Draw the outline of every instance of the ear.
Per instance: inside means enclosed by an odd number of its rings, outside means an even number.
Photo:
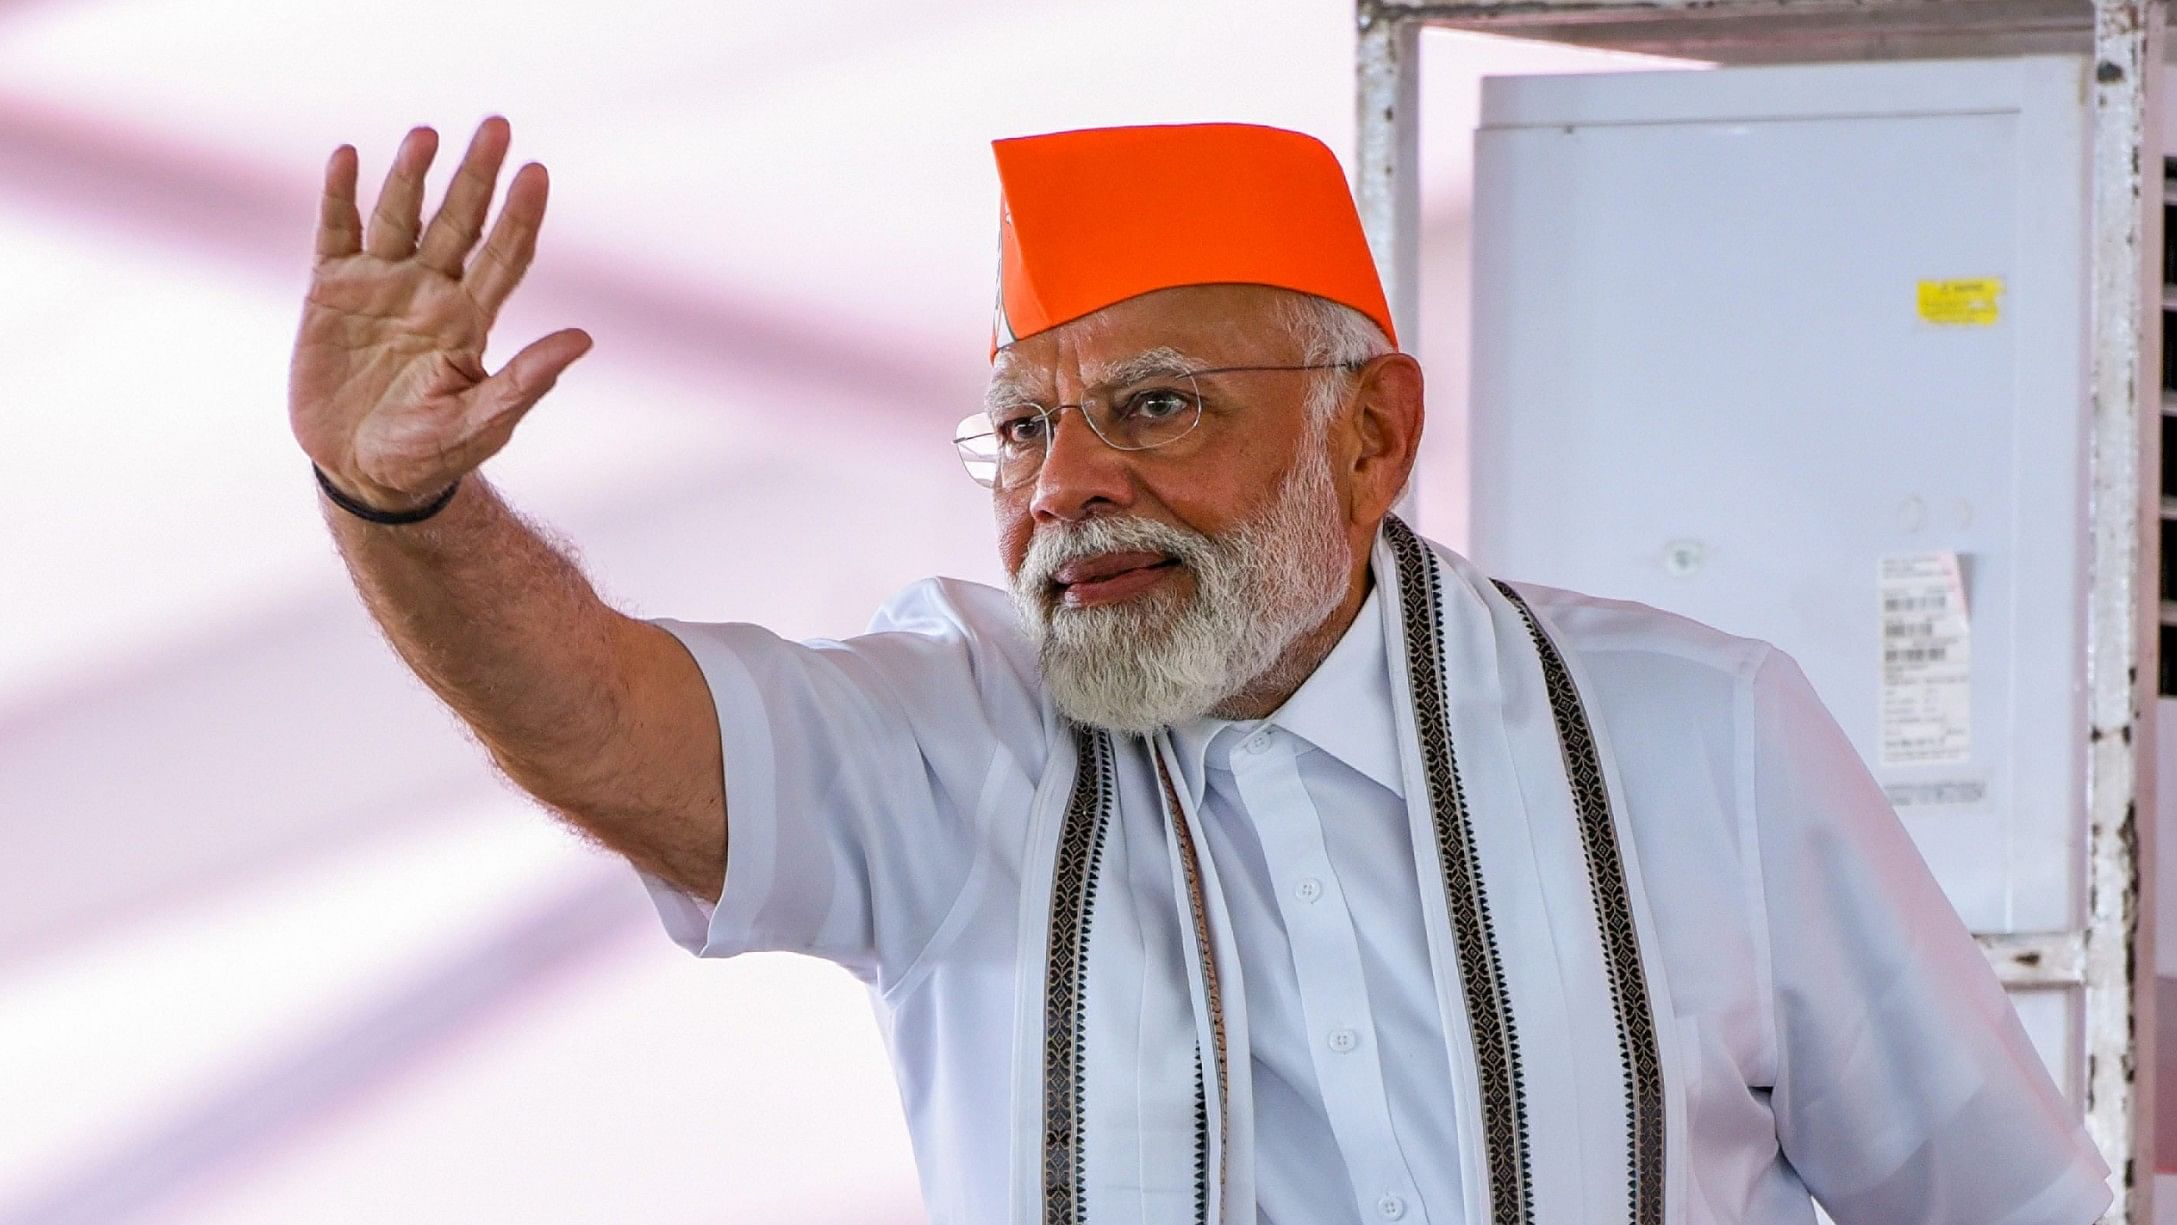
[[[1353,526],[1372,528],[1391,510],[1411,475],[1425,418],[1422,368],[1411,355],[1396,353],[1372,359],[1359,373],[1353,413],[1348,426],[1350,453],[1350,510]]]

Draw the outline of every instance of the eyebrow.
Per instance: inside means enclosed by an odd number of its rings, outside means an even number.
[[[1122,385],[1153,377],[1184,374],[1206,367],[1206,363],[1200,362],[1169,346],[1159,346],[1107,367],[1092,367],[1086,371],[1091,387]]]
[[[1158,346],[1114,363],[1088,365],[1083,372],[1092,388],[1121,386],[1149,378],[1183,374],[1206,368],[1207,364],[1170,346]],[[1048,398],[1028,394],[1029,386],[1042,381],[1013,377],[1010,371],[993,378],[985,392],[986,413],[1026,403],[1041,403]]]

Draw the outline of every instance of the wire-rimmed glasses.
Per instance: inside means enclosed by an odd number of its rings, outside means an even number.
[[[1199,378],[1233,373],[1274,371],[1357,370],[1362,363],[1345,362],[1290,365],[1243,365],[1166,373],[1138,379],[1085,397],[1081,402],[1048,407],[1024,401],[968,415],[956,427],[954,441],[967,474],[983,487],[1014,486],[1033,478],[1043,462],[1059,416],[1068,409],[1078,409],[1098,438],[1113,449],[1124,451],[1150,450],[1167,445],[1189,434],[1199,425],[1203,409]]]

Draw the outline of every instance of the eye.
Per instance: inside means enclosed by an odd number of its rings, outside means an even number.
[[[1002,414],[993,421],[992,429],[1001,444],[1010,447],[1023,447],[1041,445],[1047,425],[1044,415],[1032,409],[1020,409]]]
[[[1122,416],[1130,422],[1142,425],[1153,425],[1165,423],[1187,416],[1193,411],[1193,402],[1183,391],[1167,387],[1155,387],[1132,392],[1124,400],[1121,406]]]

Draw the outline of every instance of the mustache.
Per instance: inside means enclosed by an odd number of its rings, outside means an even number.
[[[1196,567],[1213,556],[1216,544],[1207,535],[1148,519],[1133,517],[1098,517],[1075,524],[1037,530],[1031,541],[1030,547],[1014,577],[1014,588],[1021,594],[1042,600],[1056,587],[1055,571],[1069,562],[1116,552],[1161,552],[1184,566]]]

